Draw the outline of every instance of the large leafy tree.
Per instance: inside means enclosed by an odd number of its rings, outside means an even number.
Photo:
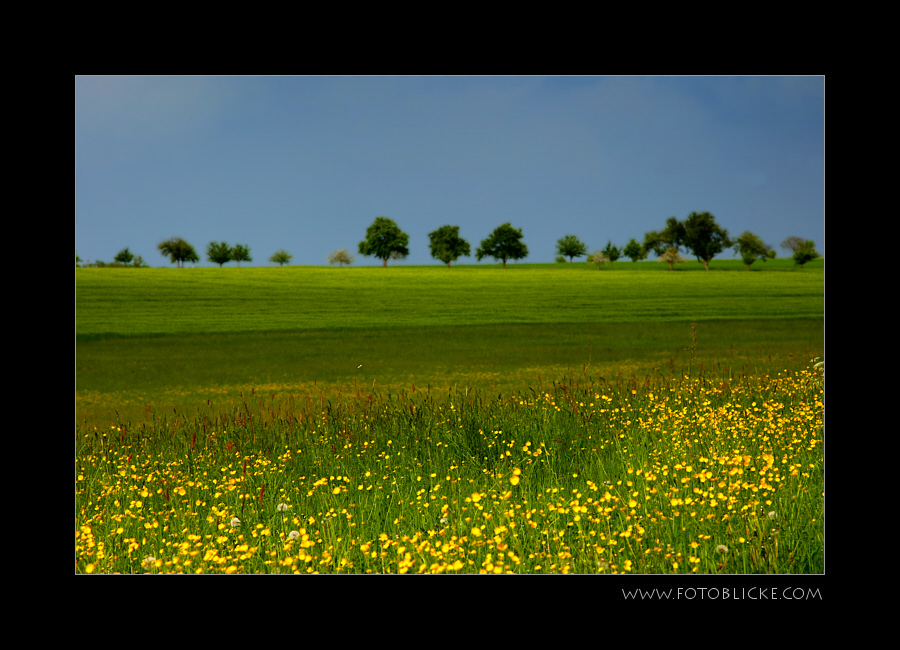
[[[436,259],[442,261],[449,268],[451,262],[455,261],[461,256],[470,256],[470,246],[467,241],[459,237],[459,226],[455,226],[445,225],[430,233],[429,232],[431,256]]]
[[[704,264],[705,269],[709,271],[709,263],[715,256],[733,245],[726,229],[722,228],[717,224],[714,216],[708,212],[693,212],[688,215],[683,225],[684,229],[683,244],[698,260]]]
[[[574,257],[580,257],[587,254],[587,245],[581,241],[574,235],[567,235],[557,241],[556,251],[559,255],[569,257],[570,264]]]
[[[738,238],[734,240],[734,248],[736,253],[740,254],[743,262],[749,271],[751,266],[758,258],[764,261],[775,257],[775,251],[770,249],[759,236],[749,231],[744,231]]]
[[[367,230],[366,239],[359,243],[358,253],[365,256],[373,256],[382,260],[385,268],[392,253],[398,253],[404,256],[408,255],[408,235],[399,229],[396,223],[388,217],[378,216]]]
[[[231,259],[237,262],[238,267],[241,261],[245,261],[249,262],[253,260],[250,255],[250,251],[249,247],[237,243],[231,250]]]
[[[487,238],[482,241],[480,246],[476,251],[476,257],[479,261],[485,257],[491,256],[496,260],[501,260],[505,269],[507,259],[517,260],[527,257],[528,253],[527,247],[521,240],[523,235],[521,229],[515,229],[507,222],[496,228]]]
[[[199,258],[193,246],[181,238],[173,238],[160,243],[158,247],[162,255],[169,257],[172,263],[176,263],[179,268],[183,268],[184,261],[194,262],[198,262]]]
[[[231,256],[232,250],[228,244],[224,242],[210,242],[207,248],[207,257],[208,261],[218,264],[221,268],[224,263],[230,262],[232,258]]]

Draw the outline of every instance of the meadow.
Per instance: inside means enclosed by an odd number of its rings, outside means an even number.
[[[800,270],[780,259],[746,268],[725,259],[698,273],[686,263],[670,273],[662,264],[619,262],[603,271],[583,264],[382,268],[76,269],[76,572],[297,573],[821,573],[824,569],[823,376],[812,364],[824,354],[824,263]]]

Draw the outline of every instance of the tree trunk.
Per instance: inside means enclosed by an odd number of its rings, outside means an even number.
[[[703,260],[703,263],[706,271],[707,270],[708,272],[709,268],[709,264],[707,260]]]
[[[386,269],[387,258],[384,258],[383,261],[383,267],[385,267]]]

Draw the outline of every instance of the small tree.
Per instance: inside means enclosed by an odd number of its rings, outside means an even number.
[[[127,247],[118,252],[113,261],[123,264],[130,264],[134,260],[134,256],[130,251],[128,247]]]
[[[328,255],[328,260],[329,264],[339,263],[339,266],[342,267],[343,263],[352,264],[354,260],[353,256],[345,249],[340,249]]]
[[[802,245],[798,246],[794,252],[793,257],[796,264],[799,264],[802,270],[805,264],[810,261],[819,257],[819,253],[815,249],[815,243],[811,240],[806,240]]]
[[[231,259],[237,262],[239,267],[241,261],[251,262],[252,260],[249,247],[238,244],[231,250]]]
[[[459,237],[459,227],[455,226],[445,225],[430,233],[429,232],[431,256],[436,259],[442,261],[449,269],[451,261],[455,261],[461,256],[470,256],[470,246],[467,241]]]
[[[559,255],[569,257],[570,264],[574,257],[580,257],[587,254],[587,245],[579,240],[578,236],[572,235],[567,235],[557,241],[556,251]]]
[[[629,258],[634,262],[646,259],[648,253],[633,237],[624,248],[622,252],[624,256]]]
[[[805,244],[806,240],[800,237],[792,236],[786,238],[781,244],[780,246],[785,249],[791,251],[792,253]]]
[[[610,258],[606,254],[604,251],[596,251],[587,257],[587,263],[592,264],[596,264],[598,267],[599,271],[605,263],[610,262]]]
[[[176,263],[178,268],[183,268],[183,263],[187,261],[195,263],[199,261],[199,257],[193,247],[187,242],[180,238],[172,238],[159,244],[158,248],[163,256],[169,256],[172,263]]]
[[[282,249],[280,249],[270,257],[269,261],[272,262],[277,263],[281,266],[289,263],[292,258],[292,255]]]
[[[401,230],[393,220],[383,216],[378,216],[367,230],[366,239],[359,243],[358,253],[365,256],[373,256],[384,261],[382,266],[386,267],[388,260],[394,252],[399,253],[404,256],[408,255],[408,235]]]
[[[527,257],[528,253],[527,246],[521,241],[522,235],[521,229],[515,229],[507,222],[495,229],[490,236],[483,240],[480,247],[476,251],[476,257],[478,261],[489,256],[497,260],[501,260],[505,269],[507,259],[517,260]]]
[[[680,255],[677,247],[672,246],[665,250],[659,257],[660,261],[668,263],[669,270],[673,270],[673,265],[676,263],[683,263],[687,261]]]
[[[609,261],[611,268],[613,263],[621,257],[622,251],[618,248],[611,244],[611,240],[608,240],[608,244],[602,251],[607,257]]]
[[[766,246],[762,239],[750,231],[745,231],[734,241],[734,249],[736,253],[740,254],[743,262],[746,266],[749,272],[751,266],[757,259],[766,260],[775,257],[775,251]]]
[[[232,260],[232,250],[227,243],[223,242],[217,243],[211,241],[207,248],[207,257],[208,261],[218,264],[221,268],[223,264]]]

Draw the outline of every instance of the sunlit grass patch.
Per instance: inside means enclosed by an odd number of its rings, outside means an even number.
[[[242,573],[820,573],[824,570],[823,515],[823,393],[817,368],[747,378],[712,372],[604,381],[571,372],[539,386],[497,395],[473,385],[444,392],[362,390],[340,394],[245,394],[229,409],[183,416],[155,413],[146,420],[78,428],[76,564],[77,572]]]

